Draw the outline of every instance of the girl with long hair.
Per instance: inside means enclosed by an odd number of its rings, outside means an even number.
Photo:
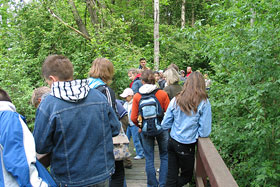
[[[190,75],[184,85],[182,90],[176,97],[171,100],[163,120],[161,124],[163,129],[171,129],[168,144],[168,169],[166,186],[171,187],[177,187],[182,186],[191,181],[193,173],[194,165],[195,146],[198,138],[201,137],[208,137],[211,131],[211,120],[212,122],[211,106],[206,91],[204,78],[200,72],[192,72]],[[179,169],[181,169],[181,172],[179,176]]]

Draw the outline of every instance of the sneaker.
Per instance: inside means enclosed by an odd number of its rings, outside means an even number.
[[[139,160],[144,158],[142,155],[142,157],[138,155],[134,157],[134,160]]]

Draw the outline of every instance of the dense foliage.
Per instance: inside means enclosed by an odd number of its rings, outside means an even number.
[[[160,68],[163,69],[171,63],[176,63],[182,70],[189,66],[204,72],[208,72],[213,83],[209,94],[213,112],[213,130],[211,138],[240,186],[278,186],[280,182],[280,100],[279,96],[280,80],[280,4],[279,0],[262,1],[252,0],[204,1],[200,0],[190,1],[186,0],[186,27],[181,30],[180,25],[181,0],[161,0],[160,5]],[[24,4],[6,0],[0,0],[0,10],[1,14],[0,25],[0,86],[8,91],[19,112],[25,116],[31,128],[35,113],[35,109],[30,106],[30,99],[33,88],[44,85],[40,74],[42,62],[48,54],[62,54],[68,57],[74,63],[75,73],[75,78],[86,78],[92,61],[97,57],[106,57],[114,63],[115,69],[115,74],[112,86],[118,95],[129,84],[127,69],[138,66],[139,57],[145,57],[148,61],[148,66],[153,67],[153,0],[106,0],[96,6],[97,23],[92,25],[86,5],[84,1],[74,1],[92,40],[86,39],[72,30],[56,19],[50,14],[49,8],[66,23],[74,28],[78,28],[67,0],[57,1],[35,1]],[[195,26],[190,26],[195,15]]]

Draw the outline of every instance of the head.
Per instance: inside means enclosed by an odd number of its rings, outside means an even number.
[[[0,88],[0,101],[4,101],[11,102],[12,103],[11,99],[6,91]]]
[[[132,89],[130,88],[126,88],[120,96],[123,98],[125,98],[127,102],[130,102],[133,98],[134,93]]]
[[[145,58],[141,58],[139,61],[140,64],[143,69],[146,67],[146,59]]]
[[[171,69],[167,69],[163,74],[166,79],[167,84],[170,85],[171,85],[175,83],[180,81],[180,76],[177,71],[173,68],[169,68]]]
[[[132,81],[133,81],[138,73],[137,69],[133,68],[131,68],[130,70],[129,68],[128,75],[129,79]]]
[[[176,96],[176,102],[180,109],[188,115],[191,115],[191,110],[195,113],[197,112],[197,108],[200,103],[202,100],[206,100],[208,96],[207,95],[205,86],[205,82],[204,78],[200,72],[192,72],[186,81],[180,94]]]
[[[112,80],[114,73],[114,67],[112,63],[108,59],[104,58],[96,58],[92,63],[91,70],[90,68],[89,76],[95,78],[100,78],[103,82],[108,83]]]
[[[73,80],[73,66],[71,62],[67,57],[60,55],[49,55],[45,60],[42,67],[42,74],[45,80],[48,84],[50,87],[52,83],[58,81],[69,81]]]
[[[159,71],[159,76],[161,80],[163,77],[163,70],[159,70],[158,73]]]
[[[184,70],[180,70],[180,74],[183,78],[185,75],[185,71]]]
[[[154,74],[152,70],[145,70],[141,75],[141,79],[143,84],[155,84],[155,79]]]
[[[204,78],[207,79],[208,79],[208,74],[204,74]]]
[[[169,65],[167,69],[173,68],[178,72],[179,72],[179,68],[178,67],[176,64],[173,63]]]
[[[191,67],[187,67],[187,73],[191,73],[192,72],[192,68]]]
[[[154,71],[155,82],[158,82],[159,78],[160,80],[160,75],[158,71]]]
[[[51,89],[48,87],[44,86],[42,87],[41,87],[34,89],[31,100],[32,105],[36,108],[38,107],[42,99],[42,96],[46,94],[51,92]]]

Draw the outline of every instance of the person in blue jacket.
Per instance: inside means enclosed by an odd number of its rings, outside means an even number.
[[[25,122],[25,118],[16,112],[16,109],[6,91],[0,89],[0,155],[0,161],[1,165],[0,170],[0,186],[11,187],[23,186],[32,187],[30,186],[38,187],[57,186],[46,169],[36,160],[36,156],[35,145],[34,139]]]
[[[170,103],[163,120],[161,124],[163,129],[171,129],[168,144],[168,169],[166,186],[171,187],[180,187],[190,182],[193,174],[194,164],[195,147],[198,137],[208,137],[211,131],[211,123],[212,117],[211,110],[211,106],[207,96],[204,79],[201,73],[197,72],[192,72],[186,81],[180,94],[173,98]],[[179,176],[179,169],[181,169],[181,172]]]

